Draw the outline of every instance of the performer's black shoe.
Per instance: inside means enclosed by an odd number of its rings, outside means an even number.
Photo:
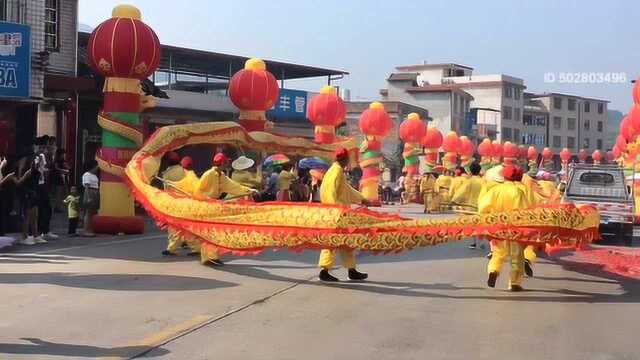
[[[493,252],[489,252],[486,256],[487,259],[491,259],[493,254],[491,253]]]
[[[164,250],[163,252],[162,250],[162,255],[165,256],[175,256],[176,254],[172,252],[171,252],[168,250]]]
[[[526,259],[525,258],[524,264],[524,268],[525,274],[529,277],[533,277],[534,275],[532,265],[530,261]]]
[[[476,242],[471,243],[468,247],[470,249],[476,249],[477,245]]]
[[[211,265],[216,266],[224,266],[224,262],[223,262],[219,259],[215,259],[217,260],[210,260],[208,261]]]
[[[348,270],[348,276],[350,280],[356,280],[360,281],[364,280],[368,278],[368,274],[359,272],[354,268]]]
[[[339,279],[331,275],[327,269],[322,269],[319,274],[319,278],[321,281],[328,282],[337,282],[340,280]]]
[[[520,292],[524,291],[523,287],[519,285],[511,285],[509,289],[512,292]]]
[[[497,279],[499,274],[498,272],[491,272],[489,275],[487,282],[487,285],[492,288],[494,288],[496,284]]]
[[[188,248],[189,245],[185,242],[184,241],[181,245],[181,248],[185,249],[183,248]]]

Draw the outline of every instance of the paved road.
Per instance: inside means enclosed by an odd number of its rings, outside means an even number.
[[[138,237],[64,241],[46,247],[21,249],[0,255],[0,359],[28,359],[127,358],[135,356],[162,359],[502,359],[639,359],[640,353],[636,339],[640,312],[640,283],[607,274],[589,272],[565,259],[541,260],[536,269],[536,277],[525,284],[528,291],[516,294],[505,291],[507,279],[501,278],[497,289],[486,289],[484,251],[467,249],[464,243],[443,245],[396,256],[361,256],[361,269],[370,273],[370,282],[323,285],[316,280],[316,253],[268,252],[253,258],[232,259],[220,270],[200,266],[195,259],[184,256],[167,259],[159,255],[165,240],[160,232],[151,232]],[[418,215],[415,207],[402,213]],[[345,279],[343,270],[334,272]]]

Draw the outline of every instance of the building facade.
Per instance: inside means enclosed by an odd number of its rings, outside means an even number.
[[[602,150],[608,149],[605,143],[606,135],[608,109],[607,111],[608,101],[599,99],[588,98],[565,94],[556,93],[528,94],[529,99],[535,103],[548,114],[548,132],[546,144],[557,153],[565,147],[574,153],[583,148],[591,152],[597,149]]]

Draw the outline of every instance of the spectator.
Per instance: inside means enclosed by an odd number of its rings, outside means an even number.
[[[68,177],[69,179],[69,167],[66,161],[66,153],[64,149],[58,148],[55,152],[53,169],[51,178],[51,182],[53,186],[54,203],[53,204],[54,212],[62,212],[62,201],[66,194],[67,188],[69,184]]]
[[[75,186],[71,186],[70,193],[63,201],[67,206],[68,212],[68,235],[74,237],[72,236],[77,236],[77,228],[79,221],[79,207],[80,197]]]
[[[8,162],[7,162],[6,158],[0,158],[0,237],[5,237],[8,227],[7,213],[12,204],[12,198],[7,195],[6,186],[8,184],[16,181],[15,177],[13,173],[9,173],[5,175],[5,170]],[[10,239],[12,243],[15,240]]]
[[[58,235],[54,234],[50,229],[50,224],[52,216],[52,210],[50,193],[52,188],[49,166],[51,163],[47,161],[46,154],[42,152],[36,155],[35,160],[38,172],[40,173],[37,183],[37,195],[38,217],[38,229],[43,239],[57,239]]]
[[[82,175],[82,185],[84,189],[83,200],[82,205],[84,209],[84,236],[91,237],[95,236],[91,222],[92,218],[97,212],[100,206],[99,180],[97,175],[98,173],[98,167],[97,162],[93,159],[86,167],[87,171]]]
[[[281,171],[279,167],[275,167],[266,182],[266,186],[264,191],[261,197],[263,201],[272,201],[276,200],[277,189],[278,175],[280,171]]]
[[[276,200],[285,202],[292,201],[291,192],[291,186],[293,182],[297,178],[291,171],[293,166],[289,163],[282,164],[282,170],[279,174],[277,180],[277,191]]]
[[[36,157],[30,148],[19,161],[18,179],[17,183],[19,191],[21,214],[23,221],[22,227],[23,233],[19,244],[26,245],[33,245],[37,243],[46,243],[47,241],[40,236],[38,230],[38,183],[41,182],[44,175],[41,170],[36,159],[41,157]]]

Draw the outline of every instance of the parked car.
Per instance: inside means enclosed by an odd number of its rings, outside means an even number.
[[[633,227],[635,216],[633,188],[627,185],[622,167],[615,165],[570,164],[569,169],[569,178],[563,198],[563,202],[592,205],[599,210],[601,219],[600,229],[603,239],[612,236],[623,241],[627,245],[631,245],[633,237]]]

